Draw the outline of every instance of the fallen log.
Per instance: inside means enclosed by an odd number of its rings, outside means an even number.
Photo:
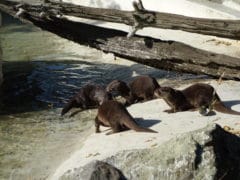
[[[132,26],[134,32],[139,29],[146,27],[153,27],[167,29],[181,30],[189,32],[222,37],[234,39],[240,39],[240,20],[222,20],[214,19],[196,18],[173,14],[146,10],[143,6],[141,2],[133,4],[135,11],[125,11],[113,9],[108,9],[87,7],[68,3],[59,2],[55,2],[47,0],[42,0],[47,3],[33,5],[24,3],[21,8],[30,13],[35,13],[49,15],[49,14],[54,15],[65,15],[98,20],[111,22],[118,23],[123,23]],[[10,2],[6,0],[1,0],[0,4],[9,6]]]
[[[35,11],[33,12],[24,12],[24,16],[21,16],[21,20],[32,23],[37,26],[43,29],[54,33],[60,36],[84,45],[88,45],[101,50],[105,52],[109,52],[121,57],[127,58],[136,62],[158,68],[168,70],[174,70],[180,72],[185,72],[197,74],[206,74],[215,77],[220,77],[224,71],[224,79],[231,79],[240,80],[240,59],[224,55],[209,52],[191,47],[182,43],[171,41],[163,41],[149,37],[139,36],[134,36],[130,38],[126,37],[127,33],[120,31],[97,27],[78,22],[73,22],[67,19],[50,14],[43,18]],[[0,3],[0,9],[14,16],[19,10],[8,5],[4,5]]]

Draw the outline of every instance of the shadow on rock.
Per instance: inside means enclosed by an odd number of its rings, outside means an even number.
[[[226,107],[231,107],[235,105],[239,105],[240,104],[240,100],[234,100],[230,101],[223,101],[224,105],[228,106]]]
[[[215,158],[215,163],[217,171],[214,179],[228,180],[236,179],[240,179],[240,138],[237,136],[233,134],[227,132],[223,130],[220,126],[216,126],[216,129],[211,132],[212,139],[212,143],[209,145],[212,145],[214,150]]]
[[[148,128],[152,126],[161,122],[161,120],[156,120],[148,119],[144,120],[143,118],[133,118],[136,120],[137,124],[141,126],[141,127],[145,127]]]

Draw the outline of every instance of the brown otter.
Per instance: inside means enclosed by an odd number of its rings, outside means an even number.
[[[73,97],[70,100],[64,107],[62,110],[61,115],[63,115],[68,112],[71,108],[76,107],[78,107],[82,109],[86,109],[98,107],[101,104],[106,100],[108,100],[112,99],[111,96],[111,94],[107,92],[106,91],[102,86],[90,84],[86,84],[88,85],[83,86],[77,94]]]
[[[129,129],[132,129],[136,131],[142,132],[146,132],[157,133],[156,131],[146,128],[138,126],[134,119],[133,118],[122,104],[116,101],[110,100],[102,103],[98,108],[98,112],[96,117],[95,120],[96,133],[100,133],[100,125],[113,128],[111,132],[107,133],[107,135],[115,133]]]
[[[130,90],[130,89],[127,84],[123,81],[119,80],[114,80],[108,84],[106,88],[106,91],[109,92],[116,92],[120,94],[118,95],[120,95],[126,99],[128,99],[129,100],[131,95]]]
[[[108,84],[108,85],[106,88],[107,91],[110,92],[114,91],[118,92],[121,96],[125,98],[127,102],[127,104],[132,104],[136,102],[150,100],[155,98],[154,95],[155,88],[156,89],[160,87],[160,86],[156,80],[155,78],[148,76],[137,76],[134,80],[127,85],[125,82],[119,80],[115,80]]]
[[[155,95],[164,99],[166,103],[172,108],[168,110],[165,110],[165,112],[172,113],[178,112],[180,111],[195,110],[203,108],[207,108],[210,110],[215,109],[215,110],[223,113],[236,115],[240,115],[240,112],[238,112],[226,107],[221,100],[213,87],[210,85],[202,83],[197,83],[188,87],[183,90],[177,90],[170,87],[162,87],[155,90]]]

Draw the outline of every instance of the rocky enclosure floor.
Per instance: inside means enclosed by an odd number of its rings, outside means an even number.
[[[107,136],[106,134],[107,130],[102,128],[100,128],[104,131],[99,134],[94,133],[88,137],[81,149],[71,155],[71,157],[60,166],[58,168],[50,179],[57,179],[67,172],[73,172],[74,169],[82,167],[90,162],[94,160],[102,160],[114,156],[118,153],[128,150],[143,149],[151,149],[162,146],[168,141],[174,138],[179,137],[185,133],[195,131],[210,125],[214,126],[217,124],[223,127],[228,126],[235,129],[240,129],[240,125],[239,116],[225,114],[217,112],[215,115],[209,116],[201,116],[197,111],[193,112],[180,112],[172,114],[168,114],[162,111],[168,108],[167,104],[162,99],[156,99],[148,102],[135,104],[128,108],[129,112],[136,118],[139,124],[150,127],[150,128],[159,132],[158,134],[136,132],[132,130]],[[239,82],[231,81],[223,81],[219,86],[216,81],[209,81],[209,83],[215,87],[219,95],[225,104],[235,110],[240,111],[240,89]],[[181,89],[189,85],[185,85],[178,88]]]

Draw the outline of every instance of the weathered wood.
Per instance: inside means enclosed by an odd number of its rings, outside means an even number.
[[[29,22],[43,29],[54,33],[60,36],[71,40],[81,44],[88,45],[106,52],[114,53],[117,56],[123,57],[137,62],[162,69],[179,71],[180,72],[187,72],[197,74],[207,74],[216,77],[220,77],[223,72],[225,72],[224,78],[231,79],[240,80],[240,59],[231,57],[224,55],[209,52],[191,47],[182,43],[171,41],[163,41],[152,38],[140,36],[135,36],[131,38],[127,38],[125,32],[107,29],[81,23],[77,22],[73,22],[63,18],[60,18],[50,15],[46,18],[39,17],[36,12],[28,12],[20,19]],[[12,15],[16,14],[17,10],[0,4],[0,8]]]
[[[118,23],[123,23],[134,27],[136,19],[139,19],[141,27],[153,27],[167,29],[181,30],[189,32],[202,34],[207,35],[211,35],[235,39],[240,39],[240,20],[222,20],[212,19],[196,18],[179,15],[167,13],[163,13],[151,11],[144,10],[140,11],[123,11],[111,9],[107,9],[93,8],[81,6],[75,6],[68,4],[63,4],[59,9],[62,13],[67,15],[98,20],[113,22]]]
[[[126,11],[111,9],[94,8],[76,5],[65,3],[49,2],[44,5],[29,5],[25,4],[24,9],[28,12],[41,14],[39,13],[44,12],[47,14],[61,14],[78,17],[112,22],[119,23],[123,23],[132,26],[139,26],[136,28],[150,27],[154,27],[168,29],[181,30],[189,32],[198,33],[207,35],[211,35],[235,39],[240,39],[240,20],[222,20],[212,19],[196,18],[173,14],[150,11],[143,9],[138,9],[136,5],[135,6],[136,11]],[[5,0],[1,0],[0,4],[9,4],[9,2]]]

